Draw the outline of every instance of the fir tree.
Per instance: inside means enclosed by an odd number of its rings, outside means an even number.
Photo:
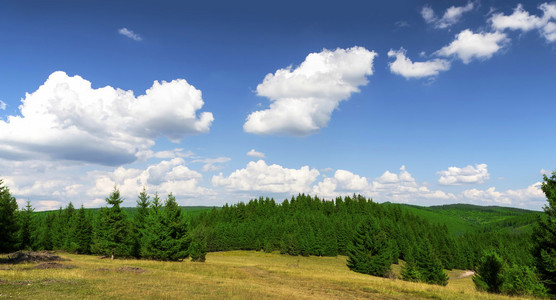
[[[146,225],[142,235],[141,244],[141,256],[145,258],[154,259],[162,259],[163,255],[162,251],[163,247],[164,233],[165,235],[163,224],[160,199],[156,192],[150,206],[147,217],[145,221]]]
[[[17,245],[17,234],[18,230],[17,213],[18,208],[17,203],[15,198],[11,196],[10,192],[8,187],[3,184],[3,180],[0,178],[0,253],[9,252],[16,249]]]
[[[20,224],[19,229],[19,248],[29,250],[32,248],[32,236],[35,232],[35,226],[33,212],[34,210],[31,205],[30,201],[27,201],[26,204],[25,209],[19,213],[19,220]]]
[[[391,245],[386,233],[375,218],[370,218],[359,225],[353,237],[352,242],[348,250],[348,257],[347,266],[353,271],[361,273],[384,277],[388,275],[393,259]]]
[[[556,295],[556,172],[553,172],[550,178],[544,175],[544,181],[542,184],[542,190],[546,196],[548,204],[544,206],[545,216],[539,218],[533,232],[533,255],[537,269],[541,279],[548,290],[550,294]]]
[[[414,252],[410,250],[410,253],[407,254],[405,258],[405,265],[402,267],[401,274],[402,279],[408,281],[417,282],[421,281],[421,275],[419,271],[412,253]]]
[[[150,197],[147,193],[144,186],[143,189],[140,193],[138,197],[137,204],[137,210],[133,217],[133,223],[132,221],[133,229],[133,236],[132,255],[135,257],[140,257],[141,242],[145,230],[147,218],[148,217],[150,202]]]
[[[486,254],[485,254],[481,262],[477,268],[477,274],[472,278],[478,290],[485,290],[492,293],[500,293],[500,288],[503,282],[503,277],[502,275],[504,262],[496,252],[491,252]]]
[[[431,245],[429,241],[422,241],[416,251],[416,264],[418,271],[420,275],[420,281],[431,284],[447,285],[449,279],[443,268],[443,266],[440,260],[434,252]]]
[[[206,256],[206,244],[204,241],[195,239],[190,243],[188,250],[190,256],[192,261],[195,262],[205,262]]]
[[[120,205],[123,201],[118,190],[115,186],[114,190],[109,197],[104,200],[112,207],[101,210],[99,221],[98,244],[98,249],[103,253],[111,256],[112,260],[116,256],[126,256],[130,254],[129,225],[125,212],[121,210]]]
[[[93,232],[91,221],[89,217],[86,213],[85,209],[82,205],[75,215],[72,221],[72,240],[71,245],[72,251],[82,254],[87,254],[91,252],[92,236],[92,230]]]
[[[163,216],[164,238],[162,243],[164,252],[163,259],[168,260],[179,260],[188,257],[189,237],[187,234],[188,226],[186,221],[182,214],[182,210],[178,205],[174,196],[170,193],[165,203],[163,211],[164,212]]]

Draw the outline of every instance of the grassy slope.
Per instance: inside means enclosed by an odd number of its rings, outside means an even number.
[[[467,204],[455,204],[439,206],[424,207],[412,205],[390,204],[386,205],[399,205],[405,210],[424,218],[433,223],[446,224],[450,233],[456,235],[460,235],[466,232],[482,228],[498,228],[501,230],[512,230],[527,231],[531,229],[531,225],[535,220],[536,216],[542,214],[542,212],[533,211],[507,207],[489,206],[479,206]]]
[[[233,251],[207,254],[207,263],[177,262],[160,262],[144,260],[116,260],[112,261],[91,256],[62,254],[62,256],[72,259],[62,264],[77,266],[73,269],[58,269],[38,270],[30,269],[33,265],[0,265],[0,297],[26,299],[56,299],[111,298],[134,299],[140,298],[163,299],[185,298],[190,299],[332,299],[355,299],[359,298],[376,299],[510,299],[506,297],[476,292],[470,277],[455,280],[463,271],[449,271],[453,278],[446,287],[379,278],[349,271],[345,264],[345,257],[294,257],[275,253],[269,254],[251,251]],[[125,266],[141,268],[147,272],[139,273],[118,269]],[[399,266],[395,266],[394,270],[399,270]]]

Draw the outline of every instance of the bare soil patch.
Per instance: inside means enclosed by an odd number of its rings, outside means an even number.
[[[69,259],[65,259],[53,253],[46,251],[40,251],[36,252],[32,251],[17,251],[19,252],[12,253],[7,255],[7,258],[0,258],[0,264],[11,264],[28,263],[30,262],[34,263],[41,262],[62,261],[66,261]]]
[[[31,269],[71,269],[76,268],[76,266],[70,265],[62,264],[55,262],[44,262],[32,267]]]
[[[123,266],[118,268],[117,267],[116,271],[121,272],[126,272],[139,273],[143,273],[147,272],[146,270],[136,267]]]

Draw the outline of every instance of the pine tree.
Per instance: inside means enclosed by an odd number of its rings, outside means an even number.
[[[187,234],[188,226],[186,221],[182,214],[181,208],[178,205],[174,196],[170,193],[165,203],[163,211],[163,221],[164,233],[165,235],[162,244],[164,253],[163,255],[165,260],[180,260],[188,257],[189,237]]]
[[[550,178],[545,175],[543,176],[544,180],[542,184],[542,190],[546,196],[548,204],[544,206],[545,216],[539,218],[533,232],[533,255],[538,272],[542,281],[550,294],[556,295],[556,172],[553,172]]]
[[[75,212],[75,208],[71,201],[70,201],[67,207],[62,211],[61,220],[62,243],[61,248],[69,252],[75,252],[76,243],[73,239],[74,235],[73,236],[74,227],[73,229],[74,224],[73,220]]]
[[[442,285],[447,285],[449,279],[443,268],[443,266],[440,260],[434,252],[431,244],[427,241],[422,241],[416,251],[416,265],[420,275],[420,280],[426,283]]]
[[[485,290],[492,293],[500,293],[500,288],[503,282],[503,277],[502,273],[504,264],[502,259],[500,257],[496,252],[491,252],[484,255],[481,262],[477,268],[477,274],[472,278],[478,290]]]
[[[163,255],[162,251],[164,236],[165,234],[163,225],[160,198],[156,192],[153,200],[150,205],[147,217],[145,221],[145,228],[142,235],[140,252],[142,257],[152,259],[162,259]]]
[[[206,258],[206,244],[204,241],[195,239],[190,243],[188,250],[190,256],[192,261],[195,262],[205,262]]]
[[[103,253],[111,256],[112,260],[116,256],[128,256],[130,253],[129,224],[125,212],[121,210],[120,205],[123,201],[118,190],[115,186],[114,190],[109,197],[104,200],[112,207],[101,210],[101,214],[99,220],[99,225],[98,240],[99,244],[98,249]]]
[[[421,275],[417,266],[415,260],[413,256],[413,251],[409,249],[409,253],[406,255],[405,260],[405,265],[402,267],[401,274],[402,279],[408,281],[417,282],[421,281]]]
[[[92,226],[90,218],[86,213],[85,209],[82,205],[73,218],[72,223],[72,232],[71,237],[72,242],[71,249],[72,247],[72,252],[76,252],[80,254],[87,254],[91,252],[92,236]]]
[[[384,277],[388,275],[393,260],[392,256],[391,245],[386,233],[375,218],[370,218],[359,225],[353,237],[352,242],[348,250],[348,257],[347,266],[353,271],[361,273]]]
[[[133,236],[132,255],[135,257],[141,257],[141,242],[145,230],[147,218],[148,217],[150,202],[150,197],[147,193],[144,186],[143,189],[140,193],[138,197],[137,204],[137,210],[133,217],[133,223],[132,221],[133,229]]]
[[[18,215],[19,215],[19,220],[20,224],[19,229],[19,248],[29,250],[32,248],[32,236],[35,232],[35,225],[33,215],[34,210],[31,205],[30,201],[27,201],[26,204],[25,209],[21,211]]]
[[[15,198],[11,196],[10,192],[8,187],[3,184],[3,180],[0,178],[0,253],[9,252],[16,249],[17,245],[17,240],[18,224],[17,220],[18,208],[17,203]]]

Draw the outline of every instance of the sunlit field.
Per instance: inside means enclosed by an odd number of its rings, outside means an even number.
[[[334,257],[297,257],[275,253],[268,253],[249,251],[232,251],[226,252],[208,253],[206,263],[180,262],[167,262],[117,259],[113,261],[95,256],[65,254],[58,254],[71,260],[59,262],[51,268],[37,268],[37,264],[0,265],[0,298],[29,299],[50,299],[69,298],[73,299],[94,298],[107,298],[134,299],[138,298],[165,299],[270,299],[353,299],[357,298],[380,299],[502,299],[507,297],[479,292],[475,290],[471,277],[459,278],[465,271],[459,270],[449,271],[450,279],[447,287],[380,278],[352,272],[345,265],[346,258],[342,256]],[[399,272],[400,266],[394,265],[393,272]]]

